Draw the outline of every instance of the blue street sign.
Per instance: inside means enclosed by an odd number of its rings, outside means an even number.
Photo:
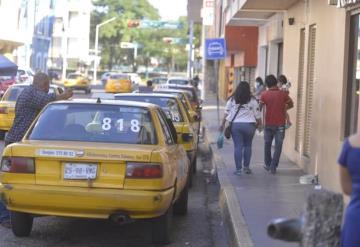
[[[217,60],[224,59],[226,56],[226,43],[224,38],[218,38],[214,39],[206,39],[205,42],[205,58],[208,60]]]

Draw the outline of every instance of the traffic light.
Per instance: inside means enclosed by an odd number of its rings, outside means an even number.
[[[140,23],[140,21],[138,20],[128,20],[127,25],[128,28],[135,28],[139,27]]]

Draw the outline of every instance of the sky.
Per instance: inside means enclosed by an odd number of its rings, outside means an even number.
[[[149,1],[153,6],[159,10],[160,17],[164,20],[177,20],[179,16],[186,16],[187,14],[187,0],[149,0]]]

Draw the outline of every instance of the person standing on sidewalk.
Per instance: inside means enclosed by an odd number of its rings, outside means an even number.
[[[265,159],[265,164],[264,168],[268,171],[271,171],[272,174],[275,174],[277,169],[282,150],[283,141],[285,137],[286,111],[293,107],[293,102],[288,93],[279,89],[277,85],[278,81],[274,75],[268,75],[265,80],[265,83],[268,89],[268,90],[262,93],[260,97],[260,104],[265,107],[264,134],[264,139],[265,143],[264,147]],[[273,156],[271,151],[272,143],[273,139],[275,139],[275,150]]]
[[[360,223],[360,155],[360,133],[358,133],[345,140],[342,149],[341,153],[338,159],[340,176],[340,182],[342,190],[345,195],[351,196],[351,199],[346,210],[344,224],[341,233],[341,247],[354,246],[360,246],[360,237],[359,233]]]
[[[243,166],[244,173],[251,174],[250,163],[252,151],[252,142],[257,126],[261,125],[261,114],[259,110],[259,105],[256,99],[251,95],[249,82],[241,81],[237,87],[233,95],[229,99],[226,105],[224,117],[221,125],[219,129],[222,133],[224,129],[226,121],[231,122],[232,120],[231,133],[234,145],[234,156],[236,168],[235,175],[241,175]]]
[[[5,138],[5,146],[9,145],[13,143],[21,141],[26,132],[36,117],[45,105],[46,105],[50,102],[57,100],[62,100],[70,98],[73,94],[71,90],[67,90],[63,93],[59,95],[55,95],[55,93],[49,94],[50,78],[44,73],[39,72],[34,75],[33,84],[24,89],[19,96],[16,102],[15,109],[15,117],[14,122],[11,128],[8,132]],[[10,218],[9,213],[4,204],[0,201],[0,224],[5,227],[10,227]]]

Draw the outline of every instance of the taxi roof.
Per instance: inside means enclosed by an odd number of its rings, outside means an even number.
[[[154,92],[155,93],[150,92],[148,93],[123,93],[115,94],[115,98],[117,96],[127,96],[144,97],[148,97],[146,96],[155,97],[160,97],[173,98],[177,98],[177,96],[175,95],[169,94],[165,94]]]
[[[158,106],[154,104],[142,102],[138,102],[121,100],[106,100],[100,99],[100,103],[99,101],[99,97],[98,99],[76,99],[66,100],[56,101],[49,104],[65,104],[63,103],[69,104],[67,103],[74,104],[101,104],[112,105],[127,106],[131,106],[147,108],[158,108]]]
[[[188,91],[184,89],[178,88],[180,89],[168,88],[158,88],[154,89],[155,94],[156,93],[167,92],[184,93],[187,93]]]

